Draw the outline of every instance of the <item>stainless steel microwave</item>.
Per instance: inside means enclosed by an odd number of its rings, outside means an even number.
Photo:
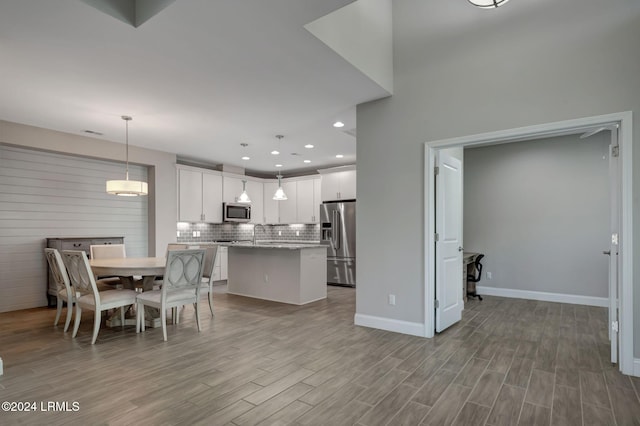
[[[223,221],[228,222],[245,223],[250,222],[251,218],[251,205],[242,203],[223,203]]]

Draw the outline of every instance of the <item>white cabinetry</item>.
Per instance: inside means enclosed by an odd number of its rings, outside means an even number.
[[[222,176],[215,173],[204,172],[185,168],[178,168],[178,221],[185,222],[206,222],[217,223],[222,222]]]
[[[263,183],[259,181],[248,180],[246,186],[248,194],[251,200],[251,223],[258,224],[264,223],[264,204]]]
[[[322,201],[329,201],[353,199],[356,199],[356,170],[349,170],[329,171],[330,169],[325,171],[321,171],[322,175],[321,192],[322,196],[321,197]]]
[[[219,246],[217,252],[213,272],[213,281],[219,281],[228,279],[228,247],[224,246]]]
[[[264,196],[263,201],[264,212],[263,210],[264,222],[266,224],[275,224],[279,223],[279,205],[280,201],[273,200],[273,196],[276,191],[278,187],[277,181],[275,182],[265,182],[263,186],[264,187],[263,194]]]
[[[302,179],[297,181],[297,223],[317,223],[319,220],[319,206],[321,203],[321,181],[320,176],[316,178],[308,179]]]
[[[297,223],[297,181],[282,181],[282,188],[287,196],[287,200],[279,201],[279,223],[288,224],[293,223]]]

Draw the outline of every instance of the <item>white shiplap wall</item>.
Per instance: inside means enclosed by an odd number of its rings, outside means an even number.
[[[127,256],[134,257],[147,256],[148,251],[147,224],[147,197],[119,197],[105,193],[105,181],[111,179],[124,179],[124,164],[0,145],[0,313],[47,305],[47,267],[43,251],[47,237],[125,236]],[[130,179],[147,179],[147,167],[129,165]]]

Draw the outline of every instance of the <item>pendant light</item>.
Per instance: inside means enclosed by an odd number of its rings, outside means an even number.
[[[491,9],[496,8],[503,5],[509,1],[510,0],[467,0],[472,4],[480,8],[487,9]]]
[[[281,182],[282,175],[278,174],[277,176],[278,180],[278,187],[273,197],[273,200],[279,201],[283,201],[288,199],[282,187]]]
[[[247,193],[246,188],[246,180],[242,180],[243,188],[243,190],[239,197],[237,198],[237,202],[242,203],[251,203],[251,200]]]
[[[121,118],[126,122],[126,167],[125,180],[108,180],[106,183],[106,192],[110,194],[122,196],[129,196],[148,195],[148,186],[147,182],[141,181],[129,180],[128,158],[129,154],[128,141],[128,124],[133,118],[129,116],[122,116]]]

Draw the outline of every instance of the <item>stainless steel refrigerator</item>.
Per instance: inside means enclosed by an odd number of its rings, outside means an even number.
[[[356,279],[356,201],[347,201],[345,202],[325,202],[320,207],[321,233],[321,244],[328,246],[327,253],[327,283],[331,284],[355,287]]]

